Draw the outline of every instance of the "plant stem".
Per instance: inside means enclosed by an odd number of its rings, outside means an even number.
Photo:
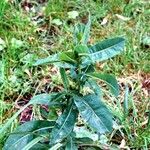
[[[80,75],[81,73],[80,60],[80,58],[78,58],[78,59],[77,63],[78,61],[77,68],[77,74]],[[78,88],[78,92],[80,93],[81,87],[81,82],[79,77],[77,82],[78,86],[77,84]]]

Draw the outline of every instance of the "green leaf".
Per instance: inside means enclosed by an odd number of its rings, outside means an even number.
[[[116,96],[120,95],[119,94],[119,86],[115,77],[111,75],[107,74],[95,73],[89,73],[91,74],[87,74],[87,76],[97,79],[99,79],[106,82],[106,83],[110,88],[112,93]]]
[[[70,135],[67,139],[67,141],[66,145],[65,150],[78,150],[77,146],[76,146],[75,142],[71,136]]]
[[[53,64],[59,67],[66,68],[75,68],[75,66],[73,64],[64,62],[62,61],[68,61],[68,59],[70,60],[71,59],[72,62],[72,58],[69,57],[69,59],[68,56],[69,55],[62,56],[64,55],[63,53],[61,57],[61,53],[57,53],[59,54],[55,54],[42,59],[38,59],[34,64],[33,62],[33,66],[35,66],[47,64]]]
[[[85,29],[85,25],[81,23],[79,25],[78,23],[75,27],[74,32],[74,41],[75,45],[81,44],[82,37]]]
[[[69,81],[67,77],[66,72],[64,68],[60,68],[60,72],[63,83],[66,90],[68,90],[69,85]]]
[[[88,22],[85,26],[85,24],[77,24],[75,27],[74,31],[74,35],[75,45],[80,44],[85,44],[86,45],[89,39],[90,32],[91,20],[91,19],[89,14]]]
[[[71,106],[67,108],[59,118],[58,118],[54,127],[51,134],[51,144],[54,144],[61,141],[62,139],[66,137],[70,134],[74,127],[74,125],[76,121],[77,115],[77,111],[73,108],[75,107],[72,103]]]
[[[58,104],[57,100],[61,99],[65,94],[63,91],[62,93],[58,93],[46,94],[40,94],[35,96],[31,99],[29,103],[24,106],[9,119],[7,123],[5,123],[5,124],[0,130],[0,138],[2,138],[7,129],[8,128],[9,128],[11,124],[18,116],[22,111],[30,105],[37,104],[42,104],[51,106],[54,105]]]
[[[32,104],[40,104],[49,105],[51,100],[52,100],[55,95],[56,97],[56,93],[50,94],[44,94],[46,93],[42,94],[36,95],[32,97],[29,103]]]
[[[125,87],[125,93],[123,105],[124,111],[124,117],[126,118],[128,116],[129,110],[129,89],[127,85]]]
[[[60,92],[62,93],[58,93],[44,94],[46,93],[42,94],[36,95],[32,97],[29,103],[32,104],[36,104],[45,105],[52,106],[56,104],[57,104],[58,99],[61,99],[65,94],[65,92]]]
[[[76,63],[75,57],[74,53],[70,51],[68,51],[60,53],[59,58],[61,61],[68,62]]]
[[[94,129],[98,132],[102,134],[106,132],[110,132],[112,129],[112,116],[108,109],[107,108],[99,98],[97,95],[91,94],[89,95],[85,95],[87,96],[80,97],[76,95],[74,97],[74,101],[83,119]]]
[[[123,51],[124,46],[125,42],[125,39],[123,38],[114,38],[112,39],[108,39],[96,44],[93,46],[89,47],[89,53],[85,58],[84,56],[82,64],[86,65],[89,64],[102,61],[105,60],[106,60],[113,57]]]
[[[82,39],[81,43],[86,44],[87,44],[88,41],[90,36],[90,32],[91,22],[91,17],[89,13],[88,23],[85,25],[85,27]]]
[[[59,57],[59,55],[57,54],[53,54],[55,55],[52,55],[48,57],[41,59],[39,59],[32,65],[36,66],[46,64],[52,64],[58,62],[60,62]]]
[[[49,133],[53,127],[55,123],[56,122],[50,121],[36,120],[38,121],[30,121],[23,124],[17,128],[15,132],[10,135],[6,141],[5,145],[4,146],[4,150],[18,150],[22,149],[29,143],[34,139],[40,135],[42,135],[46,133]]]
[[[73,69],[76,68],[76,65],[72,63],[60,62],[56,62],[54,65],[61,68]]]
[[[80,55],[86,55],[84,54],[88,53],[88,47],[85,45],[79,44],[81,45],[77,45],[75,48],[75,52],[76,52]]]

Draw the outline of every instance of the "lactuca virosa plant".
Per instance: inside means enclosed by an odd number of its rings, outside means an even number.
[[[25,123],[17,128],[15,132],[9,136],[5,143],[4,150],[8,150],[13,149],[17,150],[40,149],[51,149],[49,150],[57,149],[76,150],[81,144],[85,142],[89,142],[89,139],[77,138],[73,128],[78,125],[77,124],[79,117],[80,116],[93,131],[99,134],[103,134],[109,132],[111,132],[113,123],[113,117],[111,113],[101,99],[101,91],[99,86],[96,82],[96,79],[106,82],[112,93],[117,97],[119,93],[119,87],[117,81],[113,75],[100,73],[95,71],[95,63],[103,61],[108,59],[120,53],[123,49],[125,41],[124,38],[120,37],[105,40],[92,45],[88,44],[89,39],[90,27],[91,23],[89,18],[88,24],[77,24],[74,29],[74,42],[71,50],[59,52],[46,58],[37,60],[34,65],[36,66],[46,64],[52,64],[58,67],[64,87],[63,91],[56,93],[48,93],[37,95],[32,98],[29,103],[13,116],[0,131],[0,135],[9,127],[12,122],[21,112],[24,109],[30,105],[43,104],[49,106],[49,109],[55,110],[57,108],[61,113],[56,120],[51,120],[51,118],[47,118],[46,120],[40,120],[30,121]],[[91,90],[87,92],[83,91],[87,88]]]

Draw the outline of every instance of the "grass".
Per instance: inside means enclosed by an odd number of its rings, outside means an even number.
[[[33,95],[37,93],[44,92],[48,82],[47,78],[51,78],[50,73],[52,69],[48,67],[38,68],[31,67],[33,61],[38,57],[44,57],[57,51],[69,49],[71,48],[70,42],[72,36],[71,32],[74,24],[78,22],[86,22],[88,12],[90,12],[92,17],[92,33],[90,43],[111,37],[122,36],[126,37],[126,47],[125,51],[122,55],[101,64],[97,64],[97,68],[104,72],[109,72],[117,75],[121,86],[123,85],[119,99],[119,100],[114,99],[110,96],[111,101],[109,101],[110,108],[112,108],[113,113],[118,116],[121,123],[119,131],[123,134],[120,140],[125,139],[127,147],[134,148],[147,149],[150,142],[149,134],[150,130],[147,124],[148,118],[149,104],[148,91],[142,88],[142,81],[150,76],[150,69],[149,64],[150,60],[149,49],[143,42],[144,37],[149,36],[150,30],[149,26],[150,4],[147,0],[137,1],[139,0],[113,0],[109,1],[91,0],[86,1],[82,0],[69,1],[57,0],[49,1],[47,5],[42,3],[42,4],[37,5],[35,0],[33,4],[32,2],[33,9],[28,12],[23,9],[24,4],[22,1],[22,7],[16,0],[16,3],[12,3],[2,0],[0,3],[0,38],[4,40],[7,46],[0,53],[0,120],[1,126],[16,111],[15,102],[25,96],[30,94]],[[123,103],[125,94],[125,89],[124,87],[127,83],[129,90],[127,97],[127,102],[129,109],[129,111],[125,117]],[[73,10],[77,11],[80,15],[75,19],[69,19],[67,13]],[[51,22],[55,19],[59,19],[62,23],[62,25],[57,25]],[[109,142],[116,143],[112,140],[120,136],[116,137],[118,130],[116,131]],[[12,130],[18,123],[12,125]]]

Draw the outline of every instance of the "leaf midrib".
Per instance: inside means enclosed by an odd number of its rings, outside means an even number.
[[[94,77],[94,78],[99,80],[103,82],[105,82],[117,92],[116,88],[111,84],[105,80],[101,79],[94,75],[89,74],[85,74],[88,75],[90,77]],[[93,74],[94,74],[94,73],[93,72]]]
[[[92,111],[92,113],[93,111],[96,116],[100,121],[106,129],[108,131],[109,131],[107,127],[106,127],[102,121],[98,116],[93,110],[87,102],[86,104],[86,101],[84,99],[81,101],[85,103],[85,105],[89,106],[89,107]]]
[[[116,43],[116,44],[106,48],[99,51],[94,52],[87,55],[93,55],[97,53],[101,53],[106,50],[111,48],[119,44],[124,43],[124,41],[123,41]],[[95,44],[94,46],[96,46]]]
[[[55,139],[59,134],[66,123],[71,113],[72,107],[72,105],[65,120],[63,124],[59,130],[58,131],[56,135],[56,137],[55,135],[53,139]],[[69,134],[69,133],[68,132],[68,134]]]

